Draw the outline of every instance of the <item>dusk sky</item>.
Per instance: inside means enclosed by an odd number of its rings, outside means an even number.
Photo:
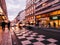
[[[18,15],[19,11],[23,10],[24,9],[25,9],[26,4],[26,0],[6,0],[7,9],[9,20],[12,20]]]

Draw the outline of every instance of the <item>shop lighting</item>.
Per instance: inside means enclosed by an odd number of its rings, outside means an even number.
[[[0,14],[3,14],[3,11],[1,7],[0,8]]]

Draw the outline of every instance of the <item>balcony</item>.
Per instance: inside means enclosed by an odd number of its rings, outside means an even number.
[[[49,6],[50,6],[60,1],[58,0],[56,0],[48,4],[47,5],[37,9],[35,11],[41,10],[48,7]]]
[[[52,11],[59,9],[60,9],[60,5],[58,6],[53,8],[47,9],[49,10],[41,11],[41,12],[34,14],[37,15],[45,13]]]
[[[36,5],[36,7],[37,7],[42,4],[46,2],[47,1],[49,0],[46,0],[40,3],[39,1]]]

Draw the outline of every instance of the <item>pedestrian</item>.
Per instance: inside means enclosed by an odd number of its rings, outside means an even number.
[[[21,27],[22,23],[20,22],[18,26],[19,26],[19,29],[22,29],[22,25]]]
[[[55,29],[56,26],[56,23],[54,21],[53,25]]]
[[[39,21],[38,19],[36,26],[40,27],[39,26]]]
[[[2,30],[5,31],[5,25],[6,25],[5,21],[2,21],[1,27],[2,25]]]
[[[48,23],[50,29],[51,26],[50,23]]]
[[[8,21],[7,26],[8,24],[8,28],[10,31],[10,21]]]

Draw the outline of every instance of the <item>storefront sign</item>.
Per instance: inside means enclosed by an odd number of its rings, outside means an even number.
[[[59,18],[56,16],[51,18],[54,20]]]
[[[60,16],[53,16],[55,17],[50,17],[51,20],[60,20]]]

